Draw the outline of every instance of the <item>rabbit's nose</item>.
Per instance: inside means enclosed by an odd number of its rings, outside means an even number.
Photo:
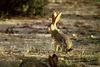
[[[50,28],[48,28],[48,32],[52,31],[50,29]]]

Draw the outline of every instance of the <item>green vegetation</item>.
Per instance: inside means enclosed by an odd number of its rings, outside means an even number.
[[[25,15],[23,16],[27,15],[29,16],[32,15],[42,15],[43,13],[43,8],[48,2],[48,0],[9,0],[11,1],[5,0],[1,0],[0,3],[0,16],[5,17],[3,16],[14,15]]]
[[[98,2],[100,2],[100,0],[95,0]]]

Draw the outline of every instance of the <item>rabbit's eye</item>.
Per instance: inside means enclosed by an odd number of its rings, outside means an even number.
[[[52,26],[50,25],[52,24],[48,24],[48,27]]]

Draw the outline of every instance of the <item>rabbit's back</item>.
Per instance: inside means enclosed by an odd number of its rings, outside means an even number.
[[[51,34],[54,39],[59,45],[64,47],[65,49],[69,49],[73,46],[72,41],[69,36],[68,36],[61,31],[54,30],[54,32],[53,30]]]
[[[51,32],[53,33],[51,34],[55,41],[56,41],[61,45],[66,45],[66,40],[67,40],[66,36],[63,32],[55,30],[56,31]]]

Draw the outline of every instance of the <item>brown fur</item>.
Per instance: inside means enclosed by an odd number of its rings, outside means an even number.
[[[55,48],[55,51],[58,51],[59,48],[61,48],[65,51],[70,51],[72,48],[72,42],[69,36],[68,36],[58,29],[56,25],[57,23],[60,19],[61,13],[60,13],[57,15],[55,11],[54,14],[52,16],[52,22],[50,26],[51,27],[48,27],[51,34],[56,43],[54,45],[60,46],[57,48],[56,46],[54,47],[58,49],[56,50]]]

